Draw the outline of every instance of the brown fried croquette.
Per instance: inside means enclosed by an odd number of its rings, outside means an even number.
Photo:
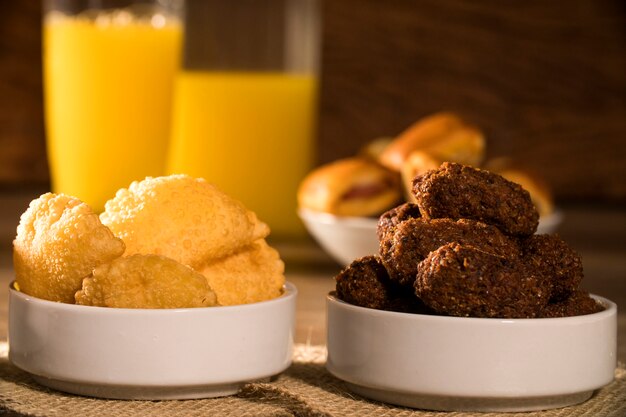
[[[413,203],[405,203],[387,211],[380,216],[377,226],[377,234],[379,241],[382,241],[386,235],[393,232],[396,226],[402,222],[412,218],[417,218],[421,217],[417,204]]]
[[[441,218],[460,219],[472,219],[496,226],[507,234],[518,236],[528,236],[533,234],[537,228],[539,215],[532,202],[529,193],[519,185],[507,180],[501,176],[484,170],[445,161],[438,169],[429,171],[413,180],[413,189],[422,217],[433,219]]]
[[[556,302],[568,298],[578,287],[584,276],[581,256],[557,235],[540,234],[532,236],[522,242],[522,246],[525,262],[539,273],[544,274],[551,284],[551,295],[550,300]]]
[[[391,279],[401,285],[412,286],[417,272],[418,264],[427,257],[429,253],[448,243],[456,242],[472,246],[501,255],[512,256],[517,256],[521,253],[516,240],[508,237],[500,232],[498,228],[477,221],[464,219],[459,220],[443,219],[430,220],[422,218],[415,218],[404,221],[397,226],[394,233],[385,237],[380,246],[380,255]]]
[[[546,306],[540,317],[549,318],[566,317],[590,314],[596,313],[604,310],[604,307],[590,296],[586,291],[580,290],[576,290],[563,300],[556,302],[551,302]]]
[[[416,295],[428,306],[438,312],[454,316],[467,317],[510,318],[532,318],[540,316],[548,302],[549,288],[543,277],[528,270],[518,257],[510,257],[467,245],[452,243],[443,246],[429,254],[419,266],[415,286]]]

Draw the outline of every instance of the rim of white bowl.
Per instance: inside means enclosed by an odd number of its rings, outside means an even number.
[[[314,211],[306,209],[298,209],[298,214],[303,220],[332,225],[341,224],[366,228],[376,228],[378,221],[378,217],[369,217],[347,216],[340,216],[328,213]]]
[[[272,299],[258,302],[234,305],[205,307],[157,309],[158,308],[122,308],[112,307],[90,306],[64,303],[47,300],[32,296],[19,291],[14,287],[15,281],[12,281],[9,285],[9,290],[11,295],[19,298],[26,302],[30,302],[39,304],[53,308],[62,310],[75,311],[87,309],[92,312],[101,312],[105,314],[152,314],[157,315],[172,314],[184,314],[213,311],[217,309],[221,311],[255,309],[281,302],[286,299],[292,298],[297,296],[298,291],[296,287],[293,283],[286,281],[282,288],[283,292],[280,296]]]
[[[562,211],[558,209],[555,209],[554,211],[547,215],[539,218],[539,222],[545,227],[551,227],[559,225],[562,221],[564,217],[564,215]]]
[[[412,313],[408,313],[374,309],[355,305],[344,301],[335,296],[335,291],[330,291],[327,296],[327,301],[338,304],[343,308],[357,312],[376,316],[401,317],[408,320],[418,320],[448,322],[463,321],[464,323],[489,324],[527,324],[540,322],[546,324],[558,322],[560,323],[600,319],[617,314],[617,305],[612,301],[603,297],[594,294],[590,294],[594,299],[598,301],[606,308],[602,311],[590,314],[565,317],[547,318],[487,318],[446,316]]]

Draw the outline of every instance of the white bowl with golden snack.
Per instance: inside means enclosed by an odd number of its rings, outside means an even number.
[[[285,370],[291,363],[297,290],[293,284],[286,282],[281,296],[268,301],[232,306],[162,309],[137,309],[98,307],[53,302],[26,295],[10,286],[9,329],[10,361],[19,368],[31,374],[40,384],[66,392],[96,397],[126,399],[181,399],[215,397],[235,394],[245,382],[269,378]]]
[[[327,368],[331,374],[347,382],[352,391],[367,398],[409,407],[451,411],[486,411],[507,412],[537,410],[568,406],[586,401],[597,389],[613,381],[616,362],[616,304],[606,299],[594,296],[606,309],[600,312],[581,316],[538,319],[500,319],[435,316],[378,310],[356,306],[340,300],[332,293],[327,297],[328,349]]]
[[[20,219],[13,245],[15,281],[10,290],[10,359],[17,366],[32,374],[43,385],[78,394],[110,398],[162,399],[210,397],[233,394],[245,382],[269,377],[283,371],[290,364],[296,291],[292,284],[285,283],[284,264],[276,250],[264,241],[270,229],[240,202],[230,197],[205,180],[184,175],[173,175],[136,181],[105,204],[105,212],[99,216],[86,204],[75,197],[50,193],[33,200]]]

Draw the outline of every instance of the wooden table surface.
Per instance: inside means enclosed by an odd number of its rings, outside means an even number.
[[[560,235],[582,254],[585,270],[584,288],[592,292],[615,301],[619,306],[618,331],[618,360],[626,363],[626,209],[622,207],[590,206],[577,204],[562,207],[564,221],[559,231]],[[333,276],[340,270],[340,266],[335,263],[311,241],[306,240],[299,242],[270,242],[277,247],[286,263],[287,279],[295,284],[299,291],[297,308],[295,341],[299,343],[324,344],[326,339],[325,328],[325,295],[334,288]],[[8,284],[13,278],[11,255],[11,244],[20,215],[27,207],[30,200],[40,194],[42,190],[18,191],[0,191],[0,341],[7,338]]]

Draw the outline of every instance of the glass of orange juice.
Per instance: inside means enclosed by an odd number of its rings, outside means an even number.
[[[318,5],[316,0],[187,0],[186,5],[183,69],[177,75],[175,87],[171,144],[167,169],[169,173],[182,173],[205,178],[243,202],[271,227],[273,236],[286,237],[304,236],[305,232],[296,214],[296,193],[299,182],[311,168],[313,160],[318,78]]]
[[[113,197],[117,189],[128,186],[131,181],[164,174],[169,137],[171,113],[171,100],[174,78],[179,65],[182,40],[181,1],[133,1],[45,0],[43,22],[43,51],[45,114],[47,145],[53,191],[73,195],[88,203],[97,211],[101,211],[106,200]]]

